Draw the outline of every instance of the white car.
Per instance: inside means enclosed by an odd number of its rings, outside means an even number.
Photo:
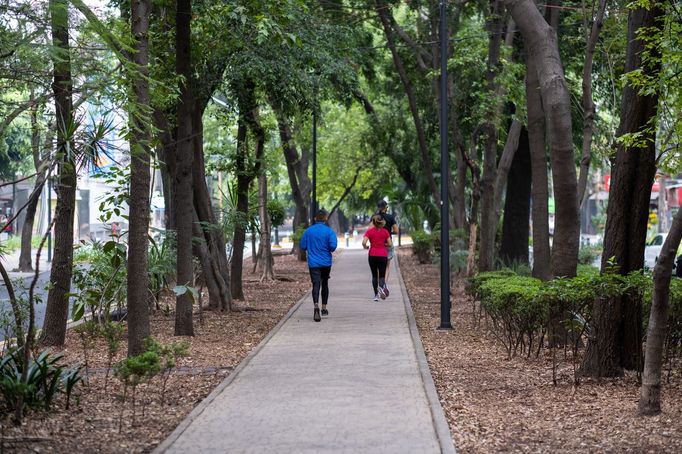
[[[662,246],[667,236],[667,233],[659,233],[654,236],[650,243],[646,245],[645,250],[644,263],[647,268],[653,269],[656,264],[662,248]]]

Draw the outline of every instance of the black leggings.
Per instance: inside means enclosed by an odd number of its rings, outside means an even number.
[[[311,280],[313,286],[312,291],[312,295],[314,304],[318,304],[320,292],[322,293],[322,304],[327,305],[329,293],[328,281],[330,277],[331,266],[327,267],[323,267],[309,268]]]
[[[385,287],[385,277],[387,265],[388,260],[387,257],[375,256],[369,256],[369,265],[371,270],[372,276],[372,286],[376,295],[378,291],[378,286]]]

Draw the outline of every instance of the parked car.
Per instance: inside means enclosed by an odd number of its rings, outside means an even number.
[[[652,270],[656,264],[662,248],[662,246],[667,236],[667,233],[660,233],[655,235],[648,245],[647,243],[645,249],[644,265]]]

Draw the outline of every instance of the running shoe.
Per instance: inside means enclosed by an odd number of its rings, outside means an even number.
[[[378,293],[377,295],[376,293],[373,299],[373,301],[377,302],[378,301],[379,301]]]
[[[324,316],[328,316],[329,314],[328,309],[323,308],[321,311],[321,315]]]
[[[320,322],[321,320],[320,309],[318,308],[314,308],[314,314],[313,318],[315,322]]]
[[[379,297],[383,300],[386,298],[386,294],[384,293],[384,289],[381,287],[379,287],[378,290]]]
[[[386,297],[390,296],[389,295],[389,290],[386,285],[385,286],[384,284],[383,291]]]

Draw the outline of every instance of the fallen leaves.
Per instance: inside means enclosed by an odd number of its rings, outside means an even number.
[[[663,388],[663,414],[653,417],[636,416],[639,388],[636,375],[630,372],[622,379],[604,380],[583,379],[577,390],[573,385],[573,364],[570,355],[559,354],[557,387],[552,384],[552,357],[545,351],[537,358],[516,357],[508,361],[485,320],[477,320],[478,308],[464,292],[461,283],[456,283],[453,293],[452,331],[439,331],[439,269],[432,265],[420,265],[409,249],[400,249],[398,253],[402,272],[409,294],[430,367],[458,452],[624,452],[680,452],[682,448],[682,380],[679,369],[673,370],[669,382]]]
[[[227,313],[203,311],[203,325],[195,313],[195,337],[183,339],[190,343],[190,356],[180,359],[168,380],[163,404],[161,398],[161,378],[156,378],[149,384],[141,385],[137,388],[135,426],[132,425],[132,408],[129,389],[126,404],[122,405],[123,388],[111,372],[106,380],[107,361],[106,344],[99,338],[88,353],[89,385],[78,388],[70,410],[64,410],[63,402],[57,402],[53,413],[30,413],[21,427],[14,427],[8,418],[2,421],[2,445],[13,452],[108,453],[134,453],[149,452],[172,432],[187,414],[212,391],[267,334],[309,287],[307,265],[290,255],[275,256],[275,274],[283,278],[269,283],[247,278],[250,266],[246,266],[244,288],[246,301],[238,303],[259,310]],[[162,343],[177,341],[173,333],[174,319],[161,311],[151,314],[151,334]],[[74,364],[83,362],[83,351],[81,341],[76,333],[69,330],[63,352],[67,363]],[[114,359],[114,363],[123,359],[126,353],[124,347]],[[120,414],[123,414],[122,431],[118,431]],[[74,405],[76,398],[80,405]]]

